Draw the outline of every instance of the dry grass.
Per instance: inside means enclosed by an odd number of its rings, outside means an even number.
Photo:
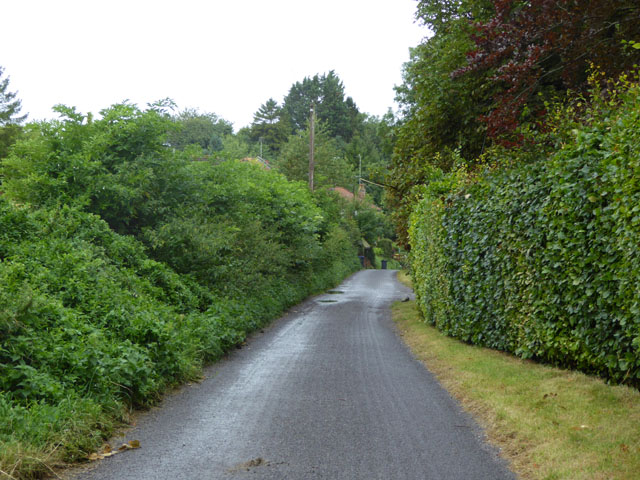
[[[18,443],[6,444],[8,443],[0,443],[0,480],[12,480],[38,478],[51,475],[55,476],[55,471],[51,468],[62,464],[60,456],[56,449],[46,452],[33,448],[24,447]]]
[[[444,336],[434,328],[422,323],[413,301],[394,305],[394,318],[403,337],[416,356],[437,376],[443,386],[484,426],[491,441],[501,448],[504,457],[509,460],[514,471],[523,479],[587,479],[592,480],[617,479],[631,480],[640,478],[640,392],[623,386],[609,386],[600,379],[523,360],[499,352],[468,345]]]

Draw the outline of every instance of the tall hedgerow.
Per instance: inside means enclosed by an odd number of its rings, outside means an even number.
[[[618,382],[640,386],[640,254],[637,247],[640,238],[640,86],[623,78],[622,82],[599,97],[585,110],[580,125],[571,120],[571,130],[561,123],[556,138],[559,148],[557,152],[527,165],[485,173],[472,184],[457,190],[443,200],[433,195],[425,195],[412,216],[412,254],[421,308],[427,319],[449,334],[466,341],[601,375]]]

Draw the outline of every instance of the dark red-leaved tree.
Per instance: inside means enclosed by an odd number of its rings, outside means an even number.
[[[636,0],[494,0],[495,15],[488,22],[476,24],[474,38],[476,48],[467,53],[468,65],[453,74],[462,75],[469,72],[489,71],[491,79],[499,85],[493,107],[483,119],[487,123],[488,135],[508,143],[514,139],[510,134],[524,121],[544,121],[544,100],[554,95],[563,95],[569,90],[579,92],[585,89],[591,63],[610,77],[614,77],[640,63],[640,50],[629,48],[624,41],[640,41],[640,2]]]

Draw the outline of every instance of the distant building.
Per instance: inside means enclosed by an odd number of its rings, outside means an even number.
[[[381,209],[376,205],[369,201],[366,201],[366,190],[364,184],[360,184],[358,189],[358,193],[357,198],[353,193],[346,189],[342,187],[334,187],[330,189],[335,192],[339,195],[339,196],[348,201],[358,201],[366,204],[370,207],[376,210],[381,211]]]
[[[353,201],[355,197],[353,193],[342,187],[334,187],[330,190],[334,191],[340,196],[344,199],[349,201]]]
[[[246,157],[241,160],[241,161],[246,163],[250,163],[261,166],[267,170],[271,170],[272,168],[268,161],[259,156],[257,157]]]

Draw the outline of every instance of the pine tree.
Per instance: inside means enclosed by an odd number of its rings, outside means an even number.
[[[16,98],[17,92],[8,92],[9,80],[9,76],[2,80],[4,69],[0,65],[0,159],[7,156],[9,148],[16,140],[20,135],[22,131],[20,124],[26,119],[27,115],[18,116],[21,109],[21,101]]]
[[[278,154],[283,144],[286,143],[291,127],[287,117],[283,110],[273,98],[269,98],[266,103],[262,105],[254,115],[254,119],[250,129],[250,133],[251,139],[255,142],[261,142],[264,147],[263,156],[269,157]]]
[[[4,80],[0,80],[0,127],[4,127],[8,125],[23,123],[22,122],[26,119],[27,115],[17,116],[21,109],[21,100],[17,99],[16,98],[17,93],[7,91],[10,78],[7,76]],[[2,78],[4,72],[4,68],[0,66],[0,79]]]

